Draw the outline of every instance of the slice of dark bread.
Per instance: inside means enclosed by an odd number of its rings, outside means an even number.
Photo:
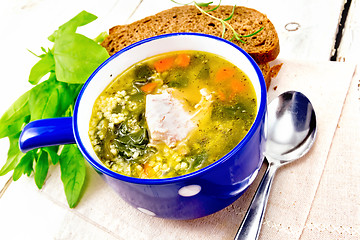
[[[258,65],[262,73],[263,74],[267,89],[269,89],[269,87],[271,83],[272,76],[271,75],[271,68],[269,63],[258,63]]]
[[[109,36],[103,41],[102,46],[106,48],[110,55],[115,53],[124,47],[143,39],[161,34],[177,32],[196,32],[209,34],[217,36],[222,36],[222,24],[218,21],[202,13],[195,6],[182,6],[172,8],[127,25],[121,25],[115,26],[109,30]],[[258,63],[266,63],[273,60],[278,56],[280,48],[278,36],[274,26],[266,16],[258,11],[247,7],[236,6],[233,18],[227,22],[241,35],[248,35],[255,32],[263,27],[263,30],[251,37],[241,39],[247,43],[242,43],[236,39],[232,41],[238,45],[251,55],[254,60]],[[211,15],[223,19],[227,18],[232,12],[233,6],[221,6],[214,11],[210,12]],[[224,38],[231,39],[233,35],[231,31],[227,29]]]

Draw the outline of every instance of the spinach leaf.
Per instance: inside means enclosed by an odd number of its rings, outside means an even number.
[[[48,73],[54,71],[55,69],[55,64],[54,57],[50,50],[45,54],[42,57],[32,68],[30,72],[29,81],[32,84],[37,84],[41,79],[43,77]]]
[[[135,73],[135,77],[138,82],[148,82],[148,79],[154,74],[154,70],[148,65],[146,64],[143,64],[135,66],[134,73]]]
[[[75,33],[68,33],[66,34],[62,34],[60,38],[59,36],[54,43],[54,48],[55,70],[57,78],[60,81],[70,83],[84,83],[96,68],[109,57],[106,49],[92,40],[82,35]]]
[[[138,160],[150,149],[147,149],[147,144],[149,141],[149,139],[147,131],[145,128],[141,128],[139,131],[130,133],[125,129],[127,129],[126,124],[123,124],[116,133],[116,138],[114,138],[113,143],[116,147],[119,153],[118,154],[123,158],[127,160]],[[134,156],[134,152],[133,151],[135,148],[138,153],[138,154],[135,158]]]
[[[13,180],[17,180],[24,174],[29,175],[34,172],[36,185],[41,189],[46,178],[49,167],[49,161],[56,165],[59,160],[65,192],[70,207],[74,207],[78,202],[85,177],[85,165],[84,160],[76,146],[65,146],[60,157],[58,153],[59,147],[47,147],[40,150],[32,151],[25,154],[18,149],[18,139],[22,128],[31,120],[55,117],[71,116],[76,98],[83,84],[94,70],[109,56],[107,52],[99,43],[106,37],[108,33],[102,33],[94,41],[76,32],[77,28],[93,21],[98,17],[83,10],[68,22],[59,27],[48,39],[54,43],[54,47],[47,50],[42,47],[43,54],[34,56],[41,58],[30,71],[29,82],[35,85],[32,89],[24,94],[10,106],[0,119],[0,138],[9,137],[10,143],[7,161],[0,170],[0,176],[14,170]],[[48,79],[39,83],[47,73],[51,73]]]
[[[44,183],[48,172],[49,166],[48,155],[46,151],[41,150],[39,156],[38,154],[37,163],[36,161],[34,176],[35,182],[38,188],[41,189]]]
[[[144,145],[144,146],[149,142],[147,132],[147,130],[143,128],[138,131],[133,133],[131,133],[118,135],[118,136],[115,140],[123,144],[132,146],[136,147],[140,145]]]
[[[106,31],[101,33],[94,39],[93,38],[94,42],[95,42],[99,44],[103,42],[108,35],[108,34]]]
[[[30,115],[27,116],[22,119],[19,119],[19,120],[9,124],[8,126],[4,125],[2,129],[4,130],[4,132],[0,132],[0,138],[1,138],[13,135],[20,132],[23,127],[28,123],[29,123],[30,119]]]
[[[35,159],[33,151],[29,151],[22,157],[19,163],[14,170],[13,175],[13,180],[16,181],[20,178],[22,174],[26,174],[28,177],[33,171],[33,163]]]
[[[24,155],[25,154],[21,152],[18,147],[18,139],[20,135],[20,133],[17,134],[9,137],[10,145],[8,152],[8,155],[7,160],[3,167],[1,168],[0,172],[0,176],[2,176],[6,174],[10,171],[11,171],[16,167],[20,160]]]
[[[65,112],[69,105],[73,103],[70,95],[69,90],[66,84],[58,82],[53,75],[49,80],[43,82],[36,86],[30,91],[29,104],[31,115],[31,121],[45,118],[60,117]]]
[[[78,202],[85,179],[86,170],[85,163],[84,159],[81,153],[75,145],[65,145],[60,155],[60,159],[61,179],[63,183],[65,192],[69,206],[72,208],[76,206]]]
[[[14,102],[2,116],[0,119],[0,138],[1,138],[12,135],[20,131],[20,129],[24,122],[26,122],[26,117],[30,115],[29,107],[28,103],[30,94],[29,90],[28,92],[24,93],[21,97]]]
[[[197,76],[197,79],[202,79],[200,80],[208,79],[210,75],[210,69],[209,64],[205,63],[199,72]]]
[[[85,11],[83,11],[81,12],[64,24],[60,26],[58,30],[57,30],[51,35],[47,38],[52,42],[54,42],[57,37],[61,36],[61,34],[68,33],[75,33],[78,27],[83,26],[97,19],[98,18],[94,15]]]
[[[59,156],[58,156],[57,152],[59,148],[58,146],[52,146],[48,147],[45,147],[41,149],[46,152],[47,152],[51,160],[51,161],[54,165],[57,164],[58,160],[59,160]]]
[[[73,103],[75,103],[75,101],[79,93],[83,86],[83,84],[68,84],[68,85],[70,91],[70,95],[71,93]]]
[[[237,104],[232,105],[214,104],[212,111],[212,118],[215,119],[219,120],[220,119],[226,120],[233,119],[239,119],[243,117],[243,115],[248,115],[243,113],[248,109],[244,105],[240,103],[235,103]]]
[[[174,69],[170,71],[169,72],[168,76],[166,76],[165,81],[164,83],[173,88],[182,88],[188,86],[189,80],[187,76],[183,73],[183,70],[179,69]]]
[[[206,163],[206,161],[208,158],[208,154],[205,152],[201,152],[203,153],[197,154],[191,157],[191,167],[193,170],[202,168]]]
[[[212,113],[211,117],[216,120],[229,120],[234,119],[238,120],[241,119],[245,130],[248,131],[250,128],[253,122],[256,107],[256,103],[255,100],[247,100],[246,104],[238,102],[238,103],[232,105],[226,104],[214,104],[213,106]]]

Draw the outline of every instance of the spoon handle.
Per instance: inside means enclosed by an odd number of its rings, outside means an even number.
[[[269,165],[263,177],[253,198],[249,208],[239,229],[235,237],[235,240],[255,240],[258,238],[263,219],[265,212],[271,185],[273,181],[275,174],[276,170],[278,169],[279,165],[269,162]]]

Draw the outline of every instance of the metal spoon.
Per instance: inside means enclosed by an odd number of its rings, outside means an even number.
[[[242,223],[235,237],[236,240],[240,239],[242,240],[249,239],[254,240],[258,238],[271,186],[275,173],[278,168],[299,158],[306,154],[312,146],[314,142],[316,134],[316,118],[314,110],[308,98],[300,92],[290,91],[282,94],[272,101],[268,106],[268,124],[267,128],[268,132],[266,143],[266,148],[265,155],[268,162],[268,167],[258,188]]]

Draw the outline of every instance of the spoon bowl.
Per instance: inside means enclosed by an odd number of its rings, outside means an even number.
[[[306,154],[310,149],[315,139],[316,131],[316,118],[314,110],[311,103],[306,96],[299,92],[290,91],[282,94],[271,102],[268,107],[268,133],[266,143],[266,148],[265,155],[268,160],[271,159],[280,161],[281,163],[286,162],[290,162],[299,158]]]
[[[293,91],[289,91],[280,95],[269,104],[268,109],[268,116],[267,135],[265,157],[268,163],[268,167],[258,188],[242,223],[234,239],[249,239],[253,240],[258,238],[271,186],[276,172],[278,168],[284,165],[302,157],[309,151],[315,141],[317,129],[316,118],[315,112],[311,103],[305,95],[299,92]]]

